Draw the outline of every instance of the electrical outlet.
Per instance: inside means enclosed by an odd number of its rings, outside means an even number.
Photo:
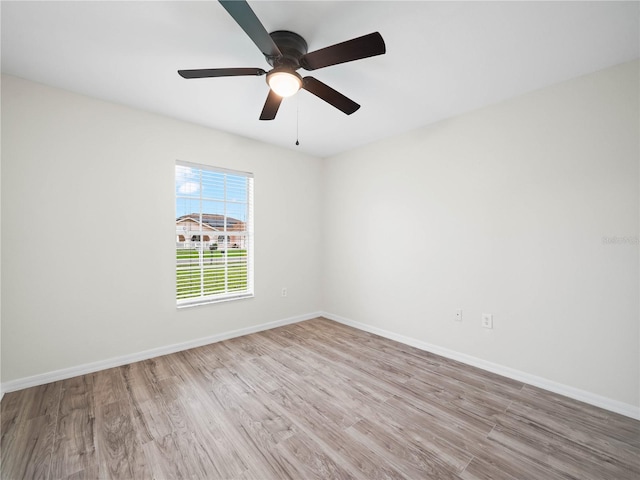
[[[287,297],[287,288],[285,287],[283,287],[281,292],[281,296],[283,297]]]
[[[493,315],[484,313],[483,315],[482,313],[482,327],[490,329],[494,328],[493,327]]]
[[[457,321],[462,321],[462,309],[458,309],[455,311],[455,315],[454,320]]]

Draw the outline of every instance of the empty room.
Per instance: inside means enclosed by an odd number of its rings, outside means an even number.
[[[0,1],[1,96],[0,479],[499,479],[640,479],[640,1],[511,2],[186,0],[182,1]]]

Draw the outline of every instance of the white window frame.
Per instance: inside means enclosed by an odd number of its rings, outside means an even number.
[[[190,245],[181,248],[185,251],[189,250],[187,261],[180,253],[181,241],[176,242],[176,272],[173,276],[176,280],[175,294],[177,307],[180,308],[254,297],[253,192],[253,173],[244,172],[188,162],[175,161],[174,199],[176,226],[180,215],[177,206],[180,199],[187,199],[193,202],[197,200],[198,210],[199,218],[194,218],[199,224],[199,229],[190,228],[183,243]],[[223,204],[223,228],[215,231],[205,230],[203,216],[209,212],[203,212],[203,203],[213,201]],[[245,229],[241,231],[227,229],[227,206],[233,203],[244,205],[246,201],[246,216]],[[178,171],[180,167],[189,169],[190,174],[196,171],[200,184],[197,195],[192,192],[182,195],[178,191]],[[245,202],[236,202],[227,198],[227,181],[230,177],[246,179],[246,197]],[[222,176],[224,186],[222,195],[214,198],[204,196],[203,171],[205,176],[213,174]],[[215,293],[205,293],[206,289],[211,287],[212,269],[223,272],[222,290]],[[242,269],[246,256],[246,288],[233,284],[233,269]],[[213,259],[214,250],[208,251],[209,244],[216,243],[220,235],[227,239],[223,246],[224,252],[217,250],[223,254]],[[227,240],[231,237],[241,237],[244,241],[237,257],[233,255]],[[200,282],[199,293],[185,296],[186,291],[196,278],[196,271]],[[190,284],[179,278],[186,274],[189,278]],[[211,257],[211,265],[207,260],[207,251]],[[197,259],[193,258],[193,250],[197,251]],[[242,285],[245,277],[241,273],[240,279]],[[204,241],[207,236],[211,239],[209,243]],[[191,240],[193,236],[198,236],[195,242]],[[215,282],[221,282],[217,274]],[[176,228],[176,237],[178,237],[178,228]],[[246,255],[241,254],[246,250]],[[207,271],[209,276],[207,281]]]

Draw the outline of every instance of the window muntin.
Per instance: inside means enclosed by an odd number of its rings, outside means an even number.
[[[176,229],[176,299],[178,307],[253,296],[253,174],[181,162],[177,162],[175,169]]]

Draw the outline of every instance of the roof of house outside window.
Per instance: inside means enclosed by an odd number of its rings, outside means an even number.
[[[212,214],[202,213],[202,223],[216,230],[224,230],[224,224],[225,216],[221,214]],[[245,223],[240,220],[226,216],[227,227],[227,231],[241,231],[245,229]],[[176,222],[187,220],[191,220],[196,222],[200,222],[200,215],[197,213],[193,213],[185,215],[176,218]]]

